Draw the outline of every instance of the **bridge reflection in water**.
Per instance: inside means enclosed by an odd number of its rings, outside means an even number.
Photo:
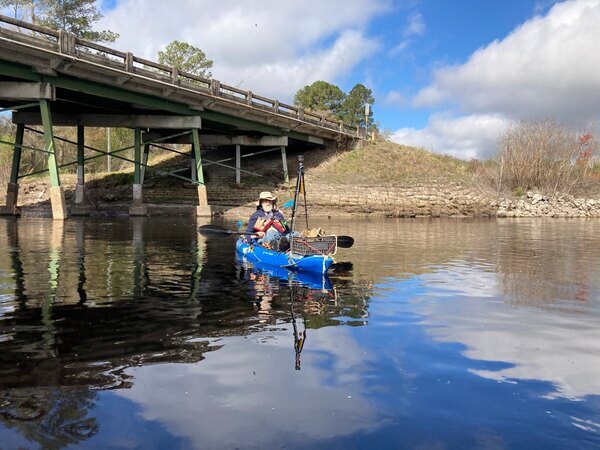
[[[235,261],[233,240],[207,240],[196,232],[197,223],[162,219],[131,218],[127,220],[105,221],[86,219],[68,221],[6,219],[0,222],[6,232],[0,234],[0,247],[6,249],[0,256],[0,419],[6,428],[16,430],[21,436],[46,448],[55,448],[78,443],[96,434],[100,426],[94,414],[98,390],[131,388],[136,381],[129,368],[161,363],[199,363],[207,352],[217,351],[222,347],[214,338],[249,335],[279,324],[293,324],[294,333],[289,336],[290,363],[300,369],[300,354],[311,328],[340,323],[341,311],[358,326],[366,321],[370,288],[347,290],[347,295],[341,297],[328,280],[324,285],[302,284],[302,280],[257,270]],[[339,287],[352,283],[349,277],[339,276]]]
[[[538,447],[598,448],[600,377],[600,309],[599,222],[587,220],[327,220],[328,231],[357,237],[357,245],[335,256],[353,262],[351,268],[338,263],[330,279],[304,280],[236,263],[233,238],[204,240],[189,217],[55,222],[46,220],[0,221],[0,439],[3,447],[58,447],[77,443],[91,447],[188,448],[276,447],[282,445],[331,448],[332,444],[367,448],[376,441],[414,447]]]

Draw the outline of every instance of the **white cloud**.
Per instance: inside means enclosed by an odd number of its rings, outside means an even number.
[[[431,115],[426,127],[421,129],[411,128],[402,128],[394,132],[391,137],[392,141],[402,144],[415,146],[465,159],[488,157],[495,153],[497,139],[506,128],[509,122],[506,118],[499,114],[479,115],[474,115],[455,117],[441,113]]]
[[[404,95],[398,91],[393,90],[393,91],[388,92],[385,96],[383,100],[383,105],[392,106],[399,106],[406,105],[407,101]]]
[[[377,48],[377,41],[366,36],[364,28],[373,17],[387,8],[387,0],[357,0],[350,2],[339,0],[324,2],[313,0],[298,2],[262,1],[259,8],[253,0],[227,0],[219,2],[191,0],[181,0],[175,9],[169,1],[121,0],[114,10],[109,10],[97,28],[113,30],[121,35],[115,46],[146,58],[155,59],[157,52],[173,39],[183,40],[204,50],[208,57],[214,60],[213,75],[225,83],[252,90],[260,94],[289,100],[297,89],[318,79],[335,80],[339,79]],[[131,17],[136,17],[139,26],[131,26]]]
[[[455,297],[459,296],[461,302],[431,301],[426,300],[419,303],[425,323],[437,325],[428,327],[429,333],[439,342],[462,343],[465,347],[464,354],[472,360],[502,362],[509,363],[504,368],[488,370],[470,369],[471,372],[482,377],[499,381],[514,382],[518,380],[539,380],[551,383],[552,388],[544,394],[544,398],[565,398],[578,401],[588,396],[600,396],[600,378],[596,375],[600,370],[600,330],[597,326],[598,315],[591,310],[584,312],[588,305],[578,305],[568,310],[564,307],[546,308],[518,307],[496,300],[501,292],[503,284],[502,275],[475,267],[468,269],[468,276],[459,276],[456,270],[442,270],[425,276],[428,284],[434,284],[439,290],[442,285]],[[532,281],[523,277],[523,283]]]
[[[417,12],[412,12],[409,17],[409,23],[404,33],[405,38],[414,35],[421,36],[425,33],[426,29],[425,23],[421,14]]]
[[[283,442],[303,442],[308,448],[315,442],[361,433],[373,432],[386,424],[386,419],[374,409],[367,396],[362,394],[367,388],[361,363],[370,362],[363,349],[353,339],[351,333],[341,327],[333,327],[307,330],[308,337],[301,358],[301,372],[294,370],[294,355],[291,323],[264,332],[217,339],[220,349],[204,354],[205,359],[199,363],[182,365],[168,364],[135,368],[131,372],[136,381],[131,389],[116,391],[116,394],[134,401],[140,408],[140,413],[145,420],[159,422],[174,435],[187,438],[193,448],[235,448],[241,446],[251,448],[271,448],[281,446]]]
[[[444,67],[435,71],[432,83],[420,91],[412,101],[415,106],[455,106],[454,113],[433,115],[424,129],[402,128],[394,132],[393,139],[398,142],[415,145],[465,158],[490,156],[495,148],[496,139],[510,120],[550,117],[573,122],[584,122],[599,116],[600,92],[600,79],[595,72],[594,65],[600,50],[600,2],[596,0],[574,0],[554,5],[546,15],[534,17],[515,29],[504,40],[497,40],[473,53],[465,64]]]
[[[421,14],[417,12],[412,12],[408,18],[408,24],[403,33],[403,38],[401,42],[392,48],[389,52],[390,55],[393,56],[403,52],[405,50],[412,44],[414,36],[421,36],[425,34],[426,29],[426,25]]]
[[[594,68],[600,49],[600,2],[596,0],[576,0],[555,5],[546,16],[537,16],[526,22],[501,41],[495,41],[471,55],[468,61],[461,65],[443,68],[435,72],[433,83],[418,94],[414,100],[415,104],[429,106],[448,101],[457,103],[463,111],[471,113],[501,113],[511,118],[554,117],[570,120],[581,120],[597,115],[600,102],[600,80]]]

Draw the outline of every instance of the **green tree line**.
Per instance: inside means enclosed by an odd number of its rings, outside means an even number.
[[[371,90],[359,83],[354,86],[347,95],[339,87],[325,81],[319,80],[298,90],[294,98],[294,103],[308,110],[341,120],[349,125],[365,127],[373,131],[377,130],[374,123],[372,106],[375,101]]]

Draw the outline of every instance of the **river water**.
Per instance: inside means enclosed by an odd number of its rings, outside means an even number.
[[[329,231],[357,238],[352,249],[339,249],[329,280],[265,273],[236,261],[233,238],[198,236],[198,222],[190,218],[156,218],[148,219],[73,219],[63,223],[45,219],[0,219],[0,448],[433,448],[600,448],[600,220],[366,220],[312,220]]]

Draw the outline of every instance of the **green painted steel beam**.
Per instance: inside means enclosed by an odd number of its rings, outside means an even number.
[[[134,131],[134,184],[140,184],[141,176],[141,169],[140,165],[141,161],[141,128],[135,128]]]
[[[42,78],[41,75],[35,72],[32,67],[27,66],[7,61],[0,60],[0,74],[6,76],[17,78],[29,81],[41,81]]]
[[[85,158],[84,161],[92,160],[104,156],[110,155],[115,158],[131,163],[135,164],[135,160],[134,160],[115,154],[115,152],[108,153],[108,152],[91,147],[86,146],[84,147],[101,154]],[[145,166],[146,170],[150,170],[164,176],[170,176],[195,184],[204,184],[190,178],[177,175],[167,171],[154,168],[146,164],[140,163],[140,166]],[[45,169],[37,171],[18,177],[23,178],[48,172],[50,169]],[[71,166],[77,164],[77,161],[69,161],[71,162],[64,163],[58,166],[60,168]],[[133,148],[134,145],[127,147],[127,149]],[[126,149],[121,149],[118,151],[122,151]]]
[[[40,149],[35,147],[24,145],[19,145],[15,142],[0,140],[0,143],[3,144],[15,147],[18,147],[22,149],[36,151],[48,154],[51,153],[44,149]],[[40,133],[43,134],[43,132]]]
[[[85,130],[84,126],[79,125],[77,128],[77,184],[84,184],[84,166],[85,158],[84,154],[85,146]]]
[[[291,138],[297,140],[304,142],[312,143],[320,145],[324,145],[325,141],[323,138],[308,134],[301,133],[293,131],[289,131],[284,134]]]
[[[14,111],[22,109],[34,107],[38,107],[39,105],[39,101],[35,101],[37,102],[20,105],[12,106],[0,109],[0,113],[2,113],[8,111]]]
[[[140,169],[140,184],[144,185],[145,177],[145,173],[148,162],[150,148],[150,144],[144,144],[143,149],[142,159],[142,163]]]
[[[60,180],[55,151],[55,147],[52,123],[51,118],[51,113],[48,100],[43,99],[39,101],[43,124],[45,145],[45,150],[49,153],[48,158],[48,166],[50,174],[51,186],[56,187],[60,186]]]
[[[122,88],[105,85],[91,81],[61,75],[59,76],[44,76],[44,80],[58,87],[65,89],[82,92],[117,101],[132,103],[188,116],[196,116],[200,115],[200,111],[192,109],[184,104],[146,94],[144,94]]]
[[[199,113],[202,119],[233,126],[237,128],[263,132],[269,134],[278,136],[283,135],[283,131],[279,128],[274,126],[263,124],[246,119],[240,118],[217,112],[205,110]]]
[[[198,183],[204,185],[204,179],[202,166],[201,149],[199,138],[199,129],[193,129],[192,132],[193,150],[196,167],[196,174]]]
[[[12,168],[11,173],[10,182],[15,184],[18,183],[20,164],[21,161],[22,147],[24,135],[24,125],[18,125],[16,133],[15,144],[13,153]]]

